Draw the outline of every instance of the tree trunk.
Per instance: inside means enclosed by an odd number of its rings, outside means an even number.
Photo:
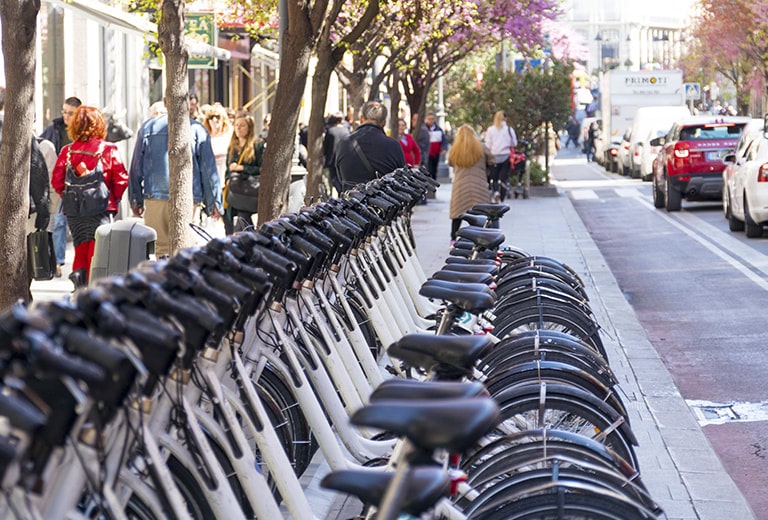
[[[0,5],[0,23],[3,28],[2,43],[6,81],[5,111],[0,152],[0,182],[3,188],[0,192],[0,228],[5,233],[0,243],[0,275],[3,281],[0,285],[0,312],[6,312],[19,298],[28,301],[29,297],[26,258],[25,226],[29,209],[29,195],[30,141],[33,134],[34,110],[35,49],[36,18],[40,8],[40,0],[1,0]]]
[[[307,203],[319,197],[324,163],[323,144],[325,109],[331,74],[335,66],[340,60],[336,60],[331,43],[320,43],[317,53],[317,62],[312,81],[311,98],[312,100],[308,126],[308,174],[306,180],[307,186],[306,199]]]
[[[309,60],[314,44],[307,3],[300,0],[288,0],[288,25],[283,37],[283,45],[280,63],[280,78],[277,86],[266,150],[261,172],[258,221],[260,225],[278,216],[287,209],[291,165],[296,136],[300,104],[308,74]]]
[[[169,177],[170,247],[172,254],[184,247],[189,247],[192,243],[189,225],[194,211],[192,155],[190,141],[191,134],[188,99],[188,53],[185,46],[184,37],[185,30],[184,19],[185,2],[181,0],[163,0],[161,21],[158,27],[158,41],[164,55],[165,60],[167,83],[165,93],[165,103],[168,109],[168,151]]]
[[[400,71],[395,67],[392,74],[391,80],[388,85],[391,108],[389,116],[389,127],[393,137],[397,137],[398,130],[399,108],[401,99],[400,84]],[[406,128],[410,127],[410,122],[406,121]]]

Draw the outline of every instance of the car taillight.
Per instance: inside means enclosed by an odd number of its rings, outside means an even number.
[[[618,150],[616,148],[612,148],[611,150],[610,148],[610,153],[613,157],[614,156],[618,155]]]
[[[759,167],[757,177],[757,182],[768,182],[768,163],[764,163]]]
[[[689,155],[689,146],[685,143],[679,143],[675,145],[674,153],[675,157],[680,158],[687,158]]]

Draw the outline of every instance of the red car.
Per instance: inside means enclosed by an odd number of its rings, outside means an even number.
[[[722,196],[722,172],[725,166],[723,159],[724,153],[734,148],[745,125],[750,119],[746,117],[708,116],[694,116],[676,121],[666,136],[651,140],[651,146],[662,146],[655,162],[653,181],[653,196],[654,206],[658,208],[666,207],[667,211],[680,211],[683,197],[688,201],[709,200],[720,200]]]

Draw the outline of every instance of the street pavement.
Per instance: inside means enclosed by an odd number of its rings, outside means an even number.
[[[719,520],[726,518],[748,520],[755,518],[745,500],[725,470],[703,433],[694,415],[682,398],[669,373],[649,341],[633,310],[624,297],[604,259],[579,217],[564,190],[558,187],[558,179],[564,178],[576,168],[585,168],[587,164],[583,156],[570,149],[562,149],[552,168],[552,196],[539,196],[535,193],[528,199],[507,200],[511,208],[502,221],[501,228],[508,243],[521,248],[533,255],[548,256],[564,262],[574,269],[585,282],[592,308],[602,329],[602,338],[613,370],[619,378],[629,412],[631,427],[639,441],[637,451],[642,479],[651,495],[664,509],[669,519]],[[436,197],[423,206],[416,206],[412,219],[419,257],[426,273],[433,273],[441,267],[450,247],[450,222],[448,216],[451,186],[448,181],[437,189]],[[328,471],[324,461],[317,459],[303,479],[310,485],[310,498],[319,518],[349,519],[360,512],[356,502],[317,490],[316,482]],[[71,284],[66,278],[72,257],[70,245],[64,277],[46,282],[33,282],[32,292],[36,301],[65,297],[71,292]]]

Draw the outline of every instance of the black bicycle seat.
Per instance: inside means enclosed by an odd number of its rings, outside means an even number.
[[[417,467],[410,470],[406,478],[406,482],[403,488],[405,494],[399,507],[402,512],[414,516],[419,517],[425,512],[432,508],[439,499],[449,494],[451,482],[448,473],[441,467]],[[390,472],[358,470],[340,470],[332,473],[323,478],[320,484],[323,488],[335,490],[356,496],[364,503],[378,506],[383,498],[395,473]]]
[[[458,283],[441,280],[429,280],[423,284],[419,291],[422,296],[442,300],[451,303],[461,310],[476,314],[491,308],[495,305],[496,297],[494,293],[489,289],[487,285],[479,284]]]
[[[369,398],[370,402],[395,399],[437,399],[477,397],[487,395],[484,385],[478,382],[460,382],[426,381],[394,378],[383,382],[373,391]]]
[[[469,372],[476,362],[493,348],[493,343],[488,337],[479,335],[470,335],[456,336],[421,334],[408,334],[388,347],[387,353],[411,366],[429,370],[437,368],[441,365],[450,367],[465,372]]]
[[[396,400],[380,401],[368,405],[356,411],[350,419],[354,425],[381,429],[409,439],[412,443],[421,449],[428,452],[438,449],[446,449],[455,453],[463,452],[474,444],[497,424],[499,413],[498,406],[492,398],[467,398],[463,399],[419,400]]]
[[[467,239],[481,248],[486,249],[495,249],[505,241],[505,237],[503,233],[495,229],[481,228],[471,226],[460,228],[457,233],[457,236]]]
[[[506,204],[479,204],[471,207],[470,213],[475,212],[485,215],[493,219],[497,219],[503,216],[506,212],[510,210],[510,206]]]
[[[462,272],[450,270],[441,270],[434,273],[432,279],[463,283],[468,283],[490,285],[494,280],[494,276],[488,273],[474,272]]]

